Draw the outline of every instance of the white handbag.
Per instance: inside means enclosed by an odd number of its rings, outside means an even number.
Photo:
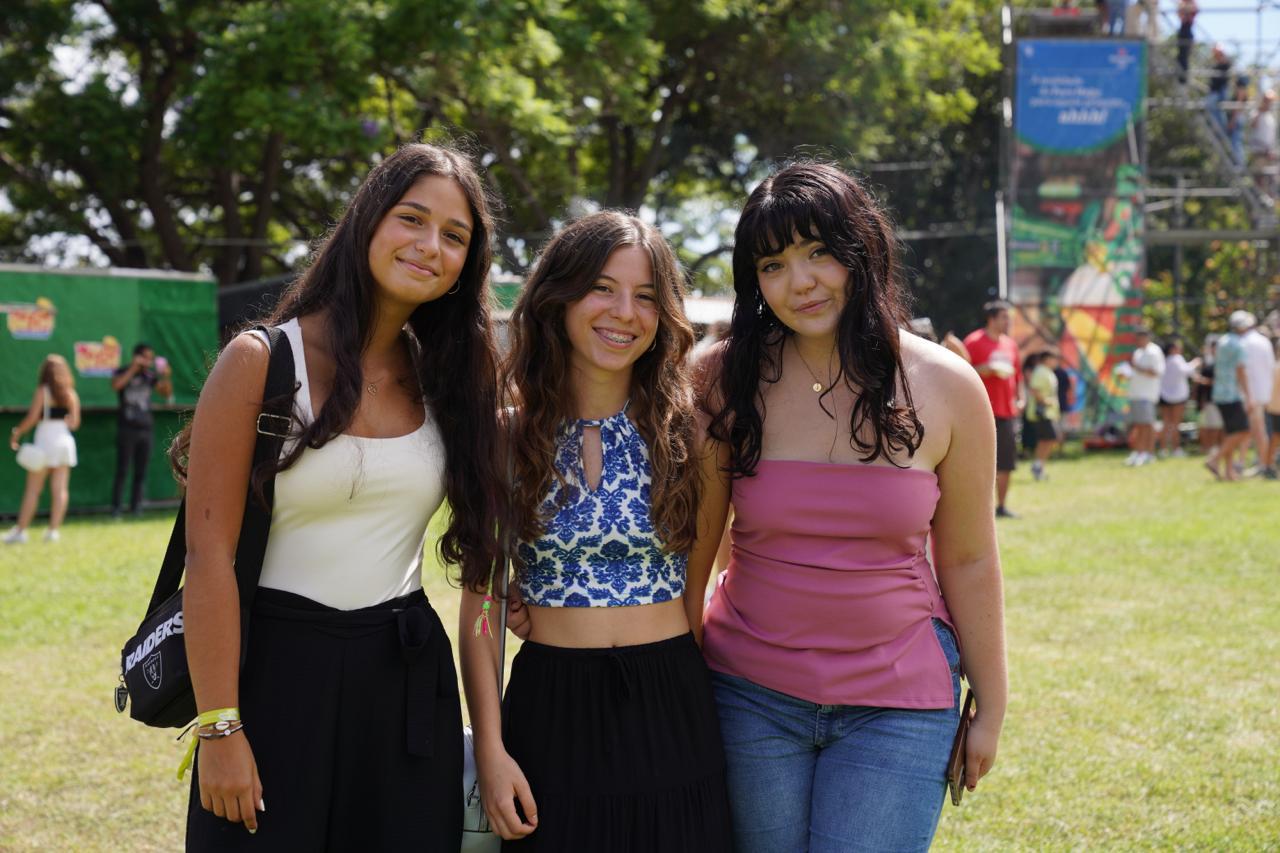
[[[464,750],[463,791],[464,801],[463,827],[461,853],[499,853],[502,838],[491,828],[481,800],[477,768],[474,751],[474,737],[472,729],[469,725],[463,728]],[[497,680],[500,702],[502,697],[505,657],[507,606],[506,602],[509,566],[504,554],[498,574],[500,594],[496,603],[500,612],[497,627],[499,638],[498,675]]]
[[[17,464],[28,471],[34,472],[46,469],[48,461],[45,452],[39,447],[31,443],[23,443],[18,450],[16,457]]]
[[[470,726],[465,726],[463,731],[464,743],[464,763],[463,782],[464,802],[463,829],[461,845],[461,853],[496,853],[500,850],[501,839],[491,828],[481,802],[476,765],[474,754],[473,733]]]

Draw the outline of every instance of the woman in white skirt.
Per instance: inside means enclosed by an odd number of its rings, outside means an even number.
[[[41,365],[38,384],[28,411],[22,420],[10,433],[10,448],[18,452],[18,463],[28,470],[26,485],[16,526],[10,529],[3,538],[4,544],[19,544],[27,541],[27,528],[35,515],[39,498],[47,477],[50,483],[51,501],[50,523],[43,539],[51,542],[59,540],[59,530],[68,506],[70,469],[77,464],[76,444],[72,432],[80,426],[80,400],[74,388],[74,378],[67,362],[61,355],[50,354]],[[20,447],[20,438],[34,426],[34,443]]]

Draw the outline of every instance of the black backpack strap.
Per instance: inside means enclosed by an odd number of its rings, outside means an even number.
[[[293,395],[296,383],[292,348],[285,334],[276,327],[256,326],[255,330],[267,335],[270,348],[270,359],[263,395],[262,411],[257,420],[257,432],[251,471],[266,459],[277,458],[292,423]],[[236,554],[235,567],[242,611],[248,611],[256,592],[270,527],[274,490],[274,475],[263,483],[263,493],[268,507],[262,506],[249,486]],[[180,506],[147,612],[152,613],[178,590],[185,569],[186,547],[185,529],[186,507],[184,498]]]
[[[257,330],[267,334],[272,352],[264,389],[262,410],[257,419],[257,435],[251,471],[257,468],[260,463],[278,458],[284,441],[288,437],[291,425],[296,379],[292,347],[284,333],[275,327],[257,326]],[[236,552],[235,565],[241,610],[248,613],[257,590],[270,527],[274,500],[274,474],[264,481],[262,489],[265,507],[258,501],[250,484]]]

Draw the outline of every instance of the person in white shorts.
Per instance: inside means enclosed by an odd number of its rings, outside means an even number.
[[[10,448],[18,452],[18,461],[28,472],[17,524],[2,537],[5,544],[22,544],[28,540],[27,529],[35,515],[39,498],[47,478],[50,484],[51,498],[50,522],[43,539],[48,542],[56,542],[60,536],[59,530],[66,513],[69,497],[69,470],[77,464],[76,444],[72,433],[80,424],[80,400],[74,388],[74,378],[67,362],[61,355],[51,354],[41,364],[38,383],[28,410],[21,422],[10,431]],[[20,446],[20,438],[34,427],[35,431],[33,443]]]

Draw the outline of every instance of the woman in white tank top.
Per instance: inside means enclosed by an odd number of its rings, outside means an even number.
[[[497,497],[495,353],[488,310],[492,223],[485,188],[469,160],[447,147],[408,145],[371,170],[340,220],[268,322],[283,330],[295,363],[294,422],[278,460],[250,471],[269,353],[260,335],[242,334],[227,344],[203,389],[188,437],[180,436],[175,458],[188,451],[186,641],[198,710],[235,734],[201,739],[188,810],[187,849],[351,849],[457,851],[461,833],[461,714],[449,640],[421,590],[421,554],[427,520],[447,497],[453,520],[436,548],[470,586],[486,582],[493,563]],[[272,523],[242,663],[238,598],[233,561],[247,490],[275,472]]]

